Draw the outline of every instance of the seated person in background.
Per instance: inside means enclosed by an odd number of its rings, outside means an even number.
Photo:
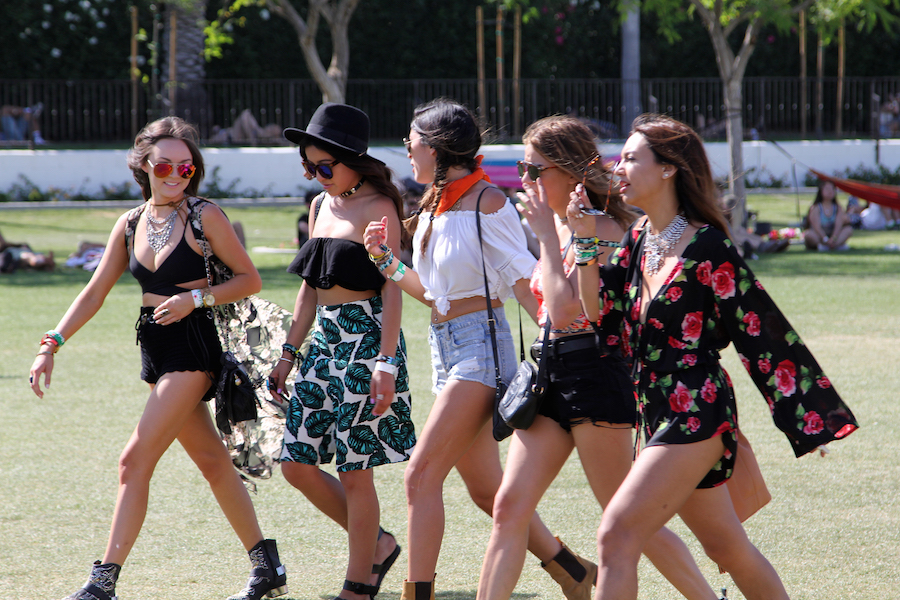
[[[861,214],[864,209],[859,200],[859,199],[852,195],[848,197],[847,208],[846,210],[848,221],[853,229],[860,229],[862,226],[862,221]]]
[[[864,230],[883,230],[886,226],[886,219],[881,207],[877,204],[869,202],[866,208],[861,211],[861,225]]]
[[[735,230],[730,225],[730,215],[736,204],[736,197],[732,194],[724,194],[720,200],[729,225],[730,236],[741,255],[748,260],[756,259],[758,254],[781,252],[787,250],[790,244],[788,239],[771,240],[757,234],[749,232],[746,228],[740,227]]]
[[[851,236],[853,232],[846,213],[837,201],[836,196],[836,189],[833,183],[826,181],[820,181],[816,197],[808,215],[808,228],[804,233],[804,242],[807,249],[823,251],[842,250],[849,249],[846,243]]]
[[[3,105],[0,109],[0,139],[15,141],[33,140],[37,144],[45,144],[40,131],[39,118],[43,108],[43,104],[39,103],[32,107],[24,107],[12,105]]]
[[[882,207],[881,209],[886,220],[885,229],[892,230],[900,229],[900,210],[886,207]]]

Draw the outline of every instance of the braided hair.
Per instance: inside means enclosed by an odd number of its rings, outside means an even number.
[[[403,223],[410,235],[414,235],[418,222],[418,216],[423,211],[432,213],[432,218],[422,239],[421,252],[425,253],[431,237],[433,216],[439,204],[448,181],[447,175],[451,167],[460,167],[473,173],[478,167],[476,156],[482,141],[481,132],[472,113],[464,106],[452,100],[440,98],[416,107],[410,128],[420,134],[423,143],[435,150],[435,162],[434,181],[420,201],[418,210]]]

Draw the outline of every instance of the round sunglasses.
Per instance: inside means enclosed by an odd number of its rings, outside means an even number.
[[[325,179],[332,179],[334,176],[333,167],[341,163],[336,160],[329,164],[316,165],[305,160],[302,163],[307,173],[312,177],[316,177],[318,173]]]
[[[165,178],[172,174],[173,170],[177,170],[180,177],[184,179],[191,179],[194,175],[196,171],[195,165],[188,163],[189,164],[174,165],[167,163],[159,163],[155,165],[148,159],[147,162],[152,167],[154,175],[158,178]]]

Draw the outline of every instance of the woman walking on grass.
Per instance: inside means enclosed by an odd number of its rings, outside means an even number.
[[[286,379],[299,358],[299,372],[287,413],[281,464],[283,476],[325,514],[349,532],[349,563],[339,600],[364,600],[378,593],[383,577],[402,551],[393,536],[379,528],[380,508],[374,484],[373,466],[407,461],[415,443],[404,341],[400,327],[403,292],[387,282],[369,259],[361,240],[367,223],[384,218],[395,240],[399,240],[402,200],[384,163],[368,155],[369,120],[365,113],[348,105],[327,103],[317,108],[306,130],[285,129],[285,137],[298,145],[308,177],[315,177],[325,190],[312,201],[309,238],[287,270],[303,278],[296,301],[293,321],[283,352],[270,377],[270,388],[283,395]],[[312,326],[316,325],[305,357],[297,352]],[[339,480],[319,468],[335,459]]]
[[[538,417],[527,430],[516,430],[511,440],[506,467],[494,506],[494,524],[481,572],[478,600],[505,600],[511,597],[524,563],[530,517],[572,451],[576,447],[587,479],[598,502],[605,507],[630,470],[633,456],[632,432],[635,422],[634,391],[628,370],[619,350],[619,336],[600,339],[581,308],[576,271],[606,260],[636,216],[616,194],[609,195],[611,176],[596,149],[593,135],[583,122],[570,116],[546,117],[529,126],[524,135],[525,156],[518,166],[525,194],[520,193],[520,212],[526,217],[540,243],[541,257],[531,278],[531,289],[539,303],[538,314],[542,328],[550,318],[550,337],[546,353],[540,357],[549,379]],[[675,534],[663,526],[649,541],[643,552],[686,598],[716,600],[716,595],[704,579],[688,549]],[[591,208],[605,210],[605,215],[581,215],[592,223],[602,243],[595,255],[585,258],[579,249],[595,240],[577,239],[566,219],[567,206],[577,187],[582,188]],[[589,596],[591,583],[584,582],[585,593]]]
[[[117,219],[101,262],[84,290],[78,295],[56,328],[45,333],[31,371],[31,388],[38,397],[42,397],[41,376],[49,388],[56,351],[97,313],[114,284],[129,269],[142,287],[142,306],[136,327],[141,347],[142,378],[151,388],[142,416],[119,459],[119,491],[104,560],[95,562],[86,585],[67,600],[113,600],[121,567],[134,545],[147,512],[150,481],[158,460],[177,439],[208,481],[220,507],[249,554],[252,566],[249,584],[232,600],[255,600],[287,594],[285,569],[279,561],[275,540],[264,540],[249,496],[214,425],[206,402],[214,396],[222,352],[211,307],[234,302],[260,290],[260,277],[224,213],[214,203],[196,197],[205,170],[194,127],[175,116],[149,123],[138,135],[127,160],[147,202]],[[208,288],[203,242],[212,262],[229,268],[235,276],[227,281]]]
[[[431,308],[430,342],[433,368],[433,390],[437,395],[405,475],[408,510],[409,566],[401,597],[405,600],[427,600],[435,595],[435,571],[443,539],[445,516],[441,489],[451,469],[455,467],[463,479],[475,504],[490,515],[502,475],[498,447],[490,428],[495,386],[495,368],[487,314],[481,246],[495,315],[500,372],[507,383],[516,369],[512,337],[503,310],[503,302],[514,295],[534,318],[537,304],[527,285],[535,261],[526,248],[524,234],[516,212],[503,193],[488,182],[476,156],[481,144],[481,134],[472,115],[465,107],[449,100],[436,100],[415,109],[409,137],[405,142],[416,182],[431,185],[421,201],[420,210],[409,222],[413,231],[414,270],[401,263],[385,245],[393,239],[388,220],[371,223],[365,233],[365,246],[382,271],[407,293]],[[528,548],[545,563],[561,567],[551,572],[571,600],[588,598],[596,566],[572,554],[547,530],[535,512],[529,516]],[[480,240],[476,224],[476,211],[480,211],[482,231]]]
[[[648,541],[677,513],[698,538],[707,554],[728,573],[748,600],[775,600],[789,597],[775,569],[748,539],[724,484],[732,475],[738,449],[737,408],[730,380],[719,362],[719,352],[732,341],[751,377],[767,400],[777,426],[788,436],[797,457],[853,432],[858,424],[815,360],[744,262],[729,238],[702,141],[687,125],[666,116],[646,115],[637,119],[615,170],[623,200],[647,213],[627,230],[625,242],[606,267],[578,269],[580,290],[585,315],[598,323],[603,335],[624,335],[626,352],[631,355],[638,396],[638,423],[645,442],[634,465],[604,511],[598,534],[600,566],[596,600],[637,598],[637,563]],[[566,215],[577,237],[588,238],[597,235],[592,219],[578,218],[587,199],[580,193],[571,200]],[[598,275],[602,275],[602,289],[598,296]]]

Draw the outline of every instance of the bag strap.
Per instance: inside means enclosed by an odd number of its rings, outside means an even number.
[[[202,212],[197,213],[200,226],[199,230],[200,238],[203,243],[199,244],[203,251],[203,255],[208,287],[212,288],[212,281],[208,250],[210,245],[204,231],[202,221]],[[214,307],[211,307],[212,312],[214,313],[218,330],[224,331],[225,324],[222,322],[222,318],[219,310]],[[224,336],[219,333],[220,342],[223,346],[223,350],[230,351],[230,342],[227,335]]]
[[[496,393],[499,397],[502,381],[499,366],[499,360],[496,335],[496,323],[491,302],[489,286],[486,270],[482,237],[482,232],[480,214],[480,204],[483,194],[491,187],[485,187],[479,194],[476,203],[475,214],[479,245],[481,251],[482,267],[485,290],[485,294],[487,307],[488,321],[492,347],[495,371],[495,383]]]

